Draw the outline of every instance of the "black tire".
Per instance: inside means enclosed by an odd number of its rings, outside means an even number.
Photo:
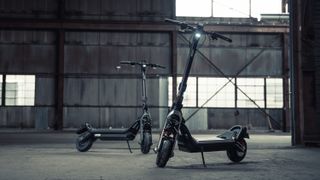
[[[170,157],[172,151],[173,145],[173,141],[171,141],[167,139],[162,139],[162,141],[159,149],[157,155],[156,164],[157,166],[162,168],[166,166],[166,164],[168,161]]]
[[[141,145],[141,152],[144,154],[148,154],[150,150],[152,143],[152,135],[149,133],[146,132],[144,133],[143,134]]]
[[[92,135],[88,132],[81,134],[76,140],[76,149],[80,152],[84,152],[88,151],[91,147],[93,143],[93,137],[91,137]]]
[[[227,155],[230,160],[236,163],[240,162],[241,161],[245,158],[247,151],[247,144],[245,140],[246,139],[240,139],[236,141],[236,143],[232,149],[227,150]],[[242,151],[239,147],[241,146],[243,148]]]

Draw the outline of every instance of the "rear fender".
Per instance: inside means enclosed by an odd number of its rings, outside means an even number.
[[[247,131],[247,128],[245,127],[239,126],[241,125],[235,125],[237,126],[233,126],[230,130],[231,131],[236,131],[238,132],[236,138],[237,139],[242,139],[246,138],[249,139],[249,135]]]
[[[85,132],[90,130],[91,128],[90,124],[88,123],[84,123],[86,124],[82,124],[80,128],[76,131],[77,134],[81,134]]]

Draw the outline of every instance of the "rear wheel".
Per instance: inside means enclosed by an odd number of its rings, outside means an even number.
[[[76,149],[81,152],[85,152],[89,150],[90,149],[92,145],[94,140],[92,136],[89,132],[86,132],[82,134],[76,139]]]
[[[143,135],[141,145],[141,151],[144,155],[145,154],[149,153],[152,143],[152,137],[150,133],[145,132],[144,134],[143,132]]]
[[[234,162],[239,162],[243,160],[246,155],[247,151],[247,144],[245,140],[246,139],[241,139],[237,140],[233,148],[232,148],[228,150],[227,151],[227,155],[230,160]]]
[[[160,149],[159,147],[157,155],[156,164],[157,166],[162,168],[163,166],[164,168],[169,159],[171,154],[171,152],[173,148],[173,141],[171,141],[167,139],[162,139],[162,141],[160,145]]]

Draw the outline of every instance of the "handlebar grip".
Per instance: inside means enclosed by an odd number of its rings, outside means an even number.
[[[155,67],[165,69],[165,67],[157,64],[151,64],[151,67]]]
[[[177,20],[166,18],[165,17],[165,22],[167,22],[180,25],[185,23],[182,22]]]
[[[126,64],[135,65],[137,63],[130,61],[120,61],[120,64]]]
[[[231,43],[232,41],[233,40],[229,38],[218,33],[214,33],[216,32],[212,33],[211,34],[212,37],[216,37]]]

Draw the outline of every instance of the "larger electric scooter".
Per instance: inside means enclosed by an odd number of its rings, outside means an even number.
[[[140,129],[140,142],[141,152],[145,154],[149,153],[152,144],[151,123],[152,122],[150,113],[148,107],[147,103],[146,80],[146,72],[147,68],[165,68],[157,64],[146,63],[145,61],[138,62],[130,61],[121,61],[120,64],[124,64],[134,66],[139,66],[141,71],[142,76],[142,103],[143,101],[142,110],[142,114],[129,128],[125,129],[97,129],[92,127],[89,123],[86,123],[75,133],[80,134],[76,140],[76,146],[77,150],[81,152],[85,152],[89,150],[94,142],[98,139],[105,141],[126,141],[129,149],[130,153],[132,153],[131,148],[129,142],[130,141],[134,140]]]
[[[179,150],[192,153],[201,152],[203,165],[206,166],[203,154],[203,152],[216,151],[226,151],[230,160],[234,162],[240,162],[246,155],[247,149],[247,145],[244,138],[249,138],[246,127],[242,127],[239,125],[234,126],[230,129],[218,136],[207,140],[198,140],[192,136],[185,123],[181,110],[183,106],[183,96],[186,89],[189,75],[200,38],[204,35],[209,35],[214,40],[218,38],[229,42],[233,42],[229,38],[214,32],[206,32],[201,24],[197,24],[195,27],[180,21],[170,19],[166,19],[167,22],[179,25],[182,30],[192,32],[192,42],[190,48],[188,59],[183,76],[182,80],[179,85],[178,92],[170,111],[167,116],[162,131],[160,135],[159,142],[155,150],[157,152],[156,165],[159,167],[165,167],[169,159],[174,156],[174,148],[177,140]]]

